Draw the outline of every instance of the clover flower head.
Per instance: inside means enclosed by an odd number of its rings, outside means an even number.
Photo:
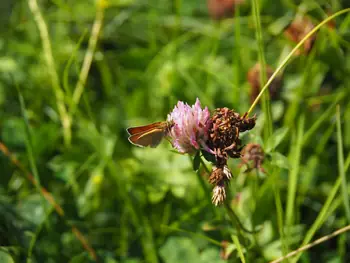
[[[208,132],[210,125],[210,113],[207,107],[203,109],[201,108],[201,104],[198,97],[194,105],[190,106],[186,103],[179,101],[172,111],[168,116],[167,121],[173,124],[168,134],[171,137],[173,146],[176,149],[181,153],[192,153],[200,149],[204,149],[210,152],[211,151],[206,144],[208,137]]]

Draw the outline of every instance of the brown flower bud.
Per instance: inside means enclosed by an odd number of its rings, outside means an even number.
[[[210,15],[212,18],[217,20],[232,16],[233,16],[235,9],[236,6],[241,4],[244,3],[244,0],[208,0],[207,3],[208,7],[208,11]]]
[[[227,180],[227,181],[231,179],[232,178],[232,174],[227,165],[223,165],[225,166],[219,167],[214,166],[212,170],[212,172],[209,178],[209,183],[214,185],[218,184],[223,181]]]
[[[310,19],[305,16],[298,15],[292,22],[288,28],[286,29],[284,33],[287,38],[296,43],[300,42],[314,27],[314,26]],[[314,34],[306,40],[303,45],[303,50],[299,50],[294,54],[296,55],[300,55],[301,53],[308,54],[310,51],[313,45],[316,38],[316,34]]]
[[[260,92],[262,88],[262,86],[260,82],[260,72],[261,68],[259,63],[257,63],[248,71],[247,75],[247,79],[250,84],[251,88],[250,93],[250,100],[252,104]],[[281,76],[276,76],[276,77],[269,86],[269,88],[270,98],[273,100],[277,99],[279,94],[280,88],[282,84],[282,80]],[[270,66],[266,65],[266,74],[267,80],[271,77],[274,72],[274,71]]]
[[[262,164],[264,160],[264,152],[262,148],[259,144],[249,143],[244,148],[242,152],[242,156],[241,161],[242,159],[242,164],[247,164],[248,168],[246,172],[250,171],[253,169],[258,169],[263,172],[265,172],[262,166]]]

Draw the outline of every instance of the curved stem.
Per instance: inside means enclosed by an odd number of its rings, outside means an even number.
[[[303,45],[305,41],[309,38],[318,30],[324,25],[328,23],[331,20],[340,15],[345,13],[350,12],[350,8],[346,8],[330,16],[324,20],[320,23],[303,38],[294,48],[287,56],[282,62],[281,64],[272,75],[264,86],[255,100],[251,106],[247,113],[247,117],[249,115],[257,104],[260,99],[262,95],[266,90],[275,78],[277,75],[288,62],[296,51]]]
[[[270,262],[271,263],[277,263],[281,262],[286,259],[296,255],[302,252],[311,248],[312,247],[322,243],[329,240],[334,237],[341,234],[346,232],[350,230],[350,225],[348,225],[338,230],[337,230],[330,234],[320,238],[311,243],[310,243],[291,252],[285,256],[282,257]]]

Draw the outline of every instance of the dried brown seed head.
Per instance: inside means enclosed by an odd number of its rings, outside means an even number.
[[[298,15],[292,22],[288,28],[286,29],[284,33],[287,38],[296,43],[300,42],[314,27],[314,26],[310,19],[305,16]],[[313,45],[317,35],[313,35],[307,39],[304,43],[303,48],[303,50],[299,50],[294,54],[296,55],[300,55],[301,53],[308,54],[310,51]]]
[[[228,181],[232,178],[232,174],[230,170],[227,165],[225,165],[220,167],[213,166],[212,172],[209,178],[209,183],[215,185],[216,185],[223,181]]]
[[[228,157],[235,158],[239,158],[241,155],[241,141],[239,138],[239,132],[246,131],[252,129],[255,125],[256,117],[250,118],[243,116],[242,117],[237,113],[227,108],[217,108],[212,117],[211,122],[212,124],[209,129],[209,138],[207,144],[215,153],[217,160],[224,159],[228,159]]]
[[[249,171],[253,169],[258,169],[263,172],[264,172],[264,170],[262,166],[264,159],[265,155],[263,150],[261,146],[259,144],[251,143],[245,146],[242,152],[242,163],[246,164],[248,167],[247,171]]]

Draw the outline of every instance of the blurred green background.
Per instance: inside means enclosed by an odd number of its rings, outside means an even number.
[[[236,1],[223,0],[210,1],[210,11],[206,1],[192,0],[110,0],[96,2],[91,0],[0,0],[0,161],[1,165],[0,204],[0,262],[96,262],[154,263],[199,262],[268,262],[350,223],[347,172],[350,162],[350,53],[350,17],[347,12],[319,30],[311,48],[293,56],[279,76],[276,95],[264,98],[265,106],[253,108],[258,120],[256,128],[241,137],[244,143],[254,142],[262,145],[266,153],[264,164],[265,173],[255,170],[246,174],[239,160],[230,160],[229,165],[234,175],[229,188],[228,202],[246,228],[258,230],[254,234],[239,230],[223,206],[215,207],[210,203],[211,189],[204,169],[192,170],[192,157],[175,153],[166,141],[155,149],[139,148],[128,143],[126,128],[164,120],[179,99],[193,105],[197,96],[211,111],[219,107],[230,107],[242,114],[250,108],[253,92],[247,77],[249,70],[258,62],[264,61],[274,71],[296,44],[285,32],[296,16],[305,16],[315,26],[328,16],[350,6],[347,0],[316,1],[268,0],[243,2],[232,9]],[[311,249],[287,262],[350,262],[350,235],[343,234]],[[224,8],[227,17],[220,17],[215,8]],[[339,105],[339,119],[336,118],[336,105]],[[254,79],[249,81],[259,83],[258,73]],[[252,12],[255,2],[258,12]]]

